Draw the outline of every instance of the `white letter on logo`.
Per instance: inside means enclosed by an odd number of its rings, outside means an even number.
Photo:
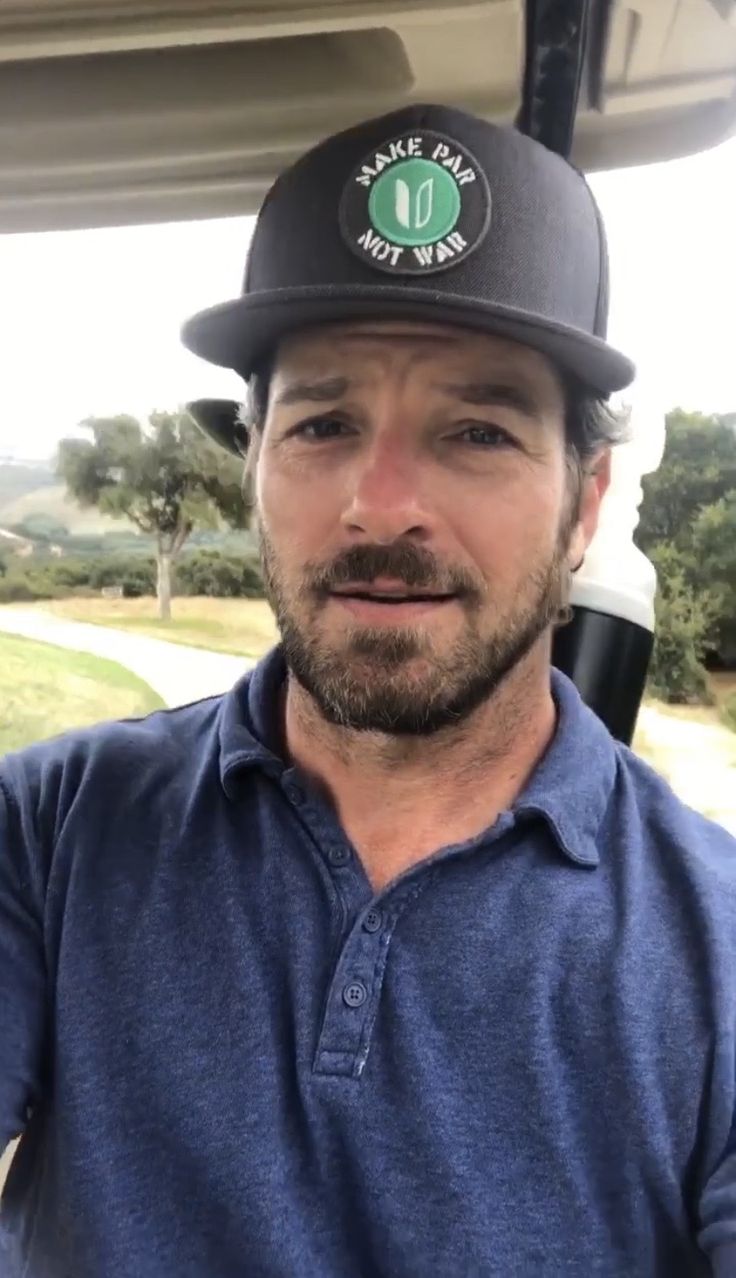
[[[427,226],[432,216],[434,178],[428,178],[421,186],[417,192],[415,222],[415,229],[420,230]]]
[[[412,251],[419,264],[424,267],[429,267],[433,264],[434,254],[434,245],[430,244],[431,245],[414,247]]]
[[[395,187],[395,216],[400,225],[407,229],[411,229],[410,191],[406,182],[401,179],[397,179]]]
[[[433,208],[433,196],[434,178],[428,178],[419,188],[415,198],[413,212],[411,205],[411,194],[408,184],[402,179],[397,179],[395,186],[395,216],[400,225],[409,230],[421,230],[425,228],[431,219]]]

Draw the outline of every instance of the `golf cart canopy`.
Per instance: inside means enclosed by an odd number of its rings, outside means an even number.
[[[610,4],[600,0],[530,0],[526,7],[514,0],[325,0],[309,5],[298,0],[100,0],[16,0],[0,9],[0,231],[46,230],[241,214],[254,211],[278,171],[319,138],[364,117],[413,101],[439,101],[520,126],[588,170],[642,163],[681,155],[716,144],[736,128],[736,0],[639,0]]]

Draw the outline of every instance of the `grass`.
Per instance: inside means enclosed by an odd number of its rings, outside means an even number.
[[[720,718],[722,689],[714,689],[716,704],[710,707],[672,706],[647,698],[634,736],[633,749],[668,780],[677,794],[687,803],[736,833],[736,731],[730,730]]]
[[[140,717],[165,704],[147,684],[114,662],[89,655],[72,652],[31,640],[0,634],[0,755],[70,729],[114,718]]]
[[[149,598],[112,600],[98,598],[74,598],[43,602],[33,606],[65,619],[112,627],[192,647],[257,659],[272,647],[278,638],[275,621],[267,603],[262,600],[179,597],[172,601],[173,620],[164,622],[158,619],[156,599]]]

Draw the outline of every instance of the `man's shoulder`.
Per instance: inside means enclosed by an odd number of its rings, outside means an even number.
[[[668,781],[626,746],[616,743],[619,780],[615,790],[621,833],[632,849],[639,849],[656,857],[662,871],[674,875],[683,871],[715,889],[725,888],[736,907],[736,838],[722,825],[691,807],[676,795]]]
[[[54,807],[85,791],[101,799],[114,788],[118,795],[140,784],[142,779],[164,781],[165,776],[184,771],[214,731],[223,697],[217,696],[176,708],[156,710],[144,718],[113,720],[74,730],[5,755],[0,761],[0,788],[8,802],[22,805],[23,800],[30,800],[34,806],[51,803]]]

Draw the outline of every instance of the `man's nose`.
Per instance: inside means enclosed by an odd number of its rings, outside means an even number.
[[[344,527],[353,534],[362,534],[373,542],[390,542],[401,537],[421,538],[431,533],[431,521],[424,492],[422,468],[414,447],[410,443],[393,437],[375,440],[357,460],[351,477],[347,503],[342,518]]]

